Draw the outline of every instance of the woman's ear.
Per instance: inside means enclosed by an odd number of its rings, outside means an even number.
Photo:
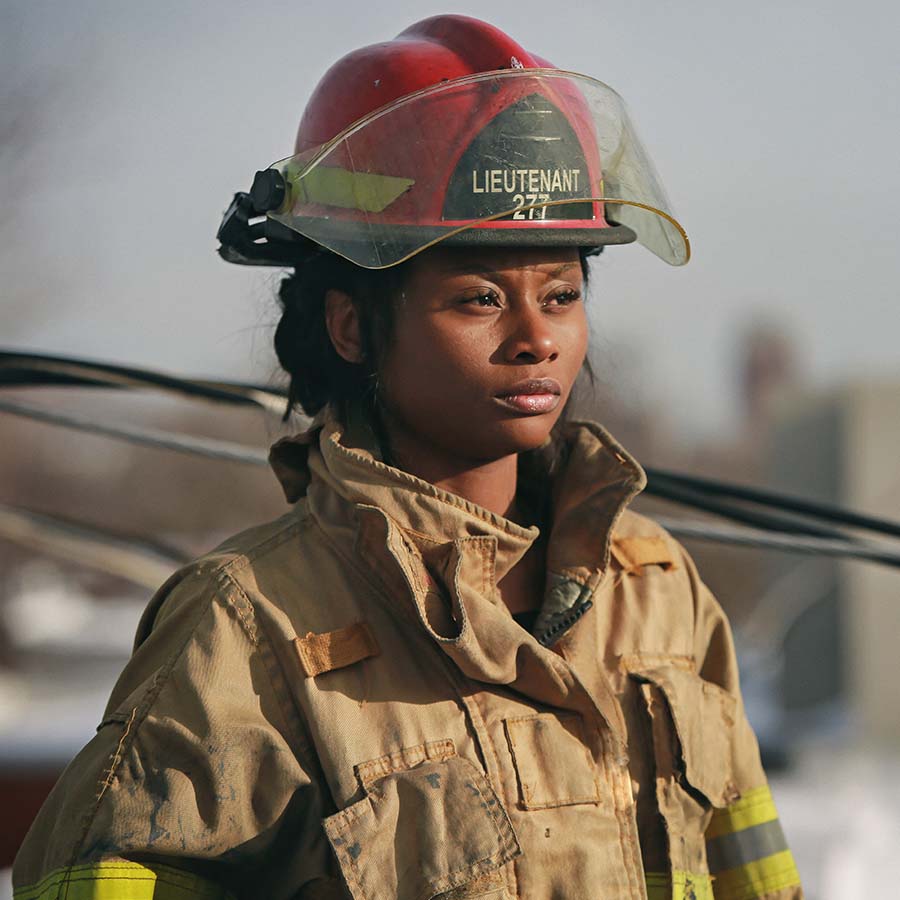
[[[360,332],[359,315],[350,295],[346,292],[335,289],[328,289],[325,295],[325,321],[329,336],[336,351],[345,361],[356,364],[363,362],[364,356]]]

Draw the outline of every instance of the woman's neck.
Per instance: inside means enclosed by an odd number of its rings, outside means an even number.
[[[389,446],[390,464],[430,483],[441,489],[457,495],[500,516],[507,516],[514,512],[517,484],[518,455],[514,454],[494,460],[486,461],[464,460],[433,445],[425,443],[402,428],[388,426],[382,433]]]
[[[392,446],[393,464],[441,489],[457,495],[500,516],[508,516],[514,508],[517,485],[517,456],[513,455],[488,462],[461,464],[459,460],[443,459],[436,455],[411,457]]]

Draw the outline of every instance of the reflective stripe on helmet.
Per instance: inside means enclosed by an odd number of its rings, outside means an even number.
[[[283,174],[292,190],[288,202],[317,204],[366,212],[382,212],[416,182],[412,179],[366,172],[357,172],[334,166],[319,166],[304,174],[303,167],[289,164]]]

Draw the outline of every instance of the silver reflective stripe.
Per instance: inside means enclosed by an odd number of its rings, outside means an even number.
[[[715,873],[745,865],[788,849],[785,837],[779,820],[775,819],[740,831],[718,836],[707,843],[707,853],[710,872]]]

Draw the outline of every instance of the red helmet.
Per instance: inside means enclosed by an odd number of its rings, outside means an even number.
[[[494,26],[468,17],[449,15],[430,18],[411,26],[393,40],[356,50],[334,64],[315,89],[301,120],[293,155],[258,174],[250,195],[237,195],[220,232],[223,256],[234,261],[295,264],[302,246],[319,245],[369,269],[395,265],[435,243],[570,246],[594,247],[640,241],[671,264],[686,263],[690,253],[686,235],[669,210],[663,189],[628,120],[621,98],[601,81],[553,68],[547,61],[531,54]],[[243,212],[245,225],[251,215],[265,214],[267,219],[240,243],[234,221]]]

